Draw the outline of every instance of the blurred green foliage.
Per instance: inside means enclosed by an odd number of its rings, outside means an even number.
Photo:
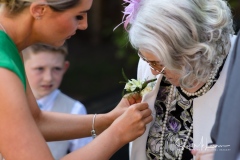
[[[230,0],[228,1],[231,7],[233,8],[237,7],[238,4],[239,6],[239,1],[237,0]]]

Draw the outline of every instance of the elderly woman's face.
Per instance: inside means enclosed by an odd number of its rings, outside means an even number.
[[[165,67],[156,56],[152,54],[142,50],[139,50],[139,56],[150,65],[151,71],[153,75],[158,75],[160,70],[161,70],[161,68]],[[166,67],[164,70],[163,75],[167,78],[169,82],[175,86],[179,86],[180,85],[179,81],[180,77],[180,74],[177,73],[171,70],[170,70]],[[153,68],[152,63],[155,63],[156,65],[156,67],[154,67]]]

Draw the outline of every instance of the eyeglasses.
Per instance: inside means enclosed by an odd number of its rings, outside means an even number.
[[[138,52],[138,56],[143,60],[148,63],[151,68],[152,69],[160,74],[164,74],[165,68],[166,67],[164,67],[157,61],[149,61],[144,57],[142,56],[140,52]]]

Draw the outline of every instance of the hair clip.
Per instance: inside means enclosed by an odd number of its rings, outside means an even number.
[[[127,27],[129,23],[131,24],[135,18],[137,11],[139,7],[140,0],[123,0],[125,3],[124,4],[130,3],[126,6],[125,7],[123,13],[124,14],[122,20],[122,22],[114,28],[114,30],[122,24],[124,24],[125,31],[126,29],[127,31]]]

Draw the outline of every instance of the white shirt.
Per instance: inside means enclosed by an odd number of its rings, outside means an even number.
[[[47,111],[51,111],[55,100],[59,93],[61,93],[59,89],[57,89],[53,91],[53,92],[46,96],[41,98],[42,99],[37,100],[37,104],[38,103],[41,110]],[[83,138],[71,140],[70,141],[71,147],[70,145],[69,151],[71,152],[82,147],[91,141],[92,141],[92,137],[85,137],[87,138]],[[87,113],[86,109],[84,105],[78,101],[75,103],[70,114],[77,114],[82,115],[87,114]]]

